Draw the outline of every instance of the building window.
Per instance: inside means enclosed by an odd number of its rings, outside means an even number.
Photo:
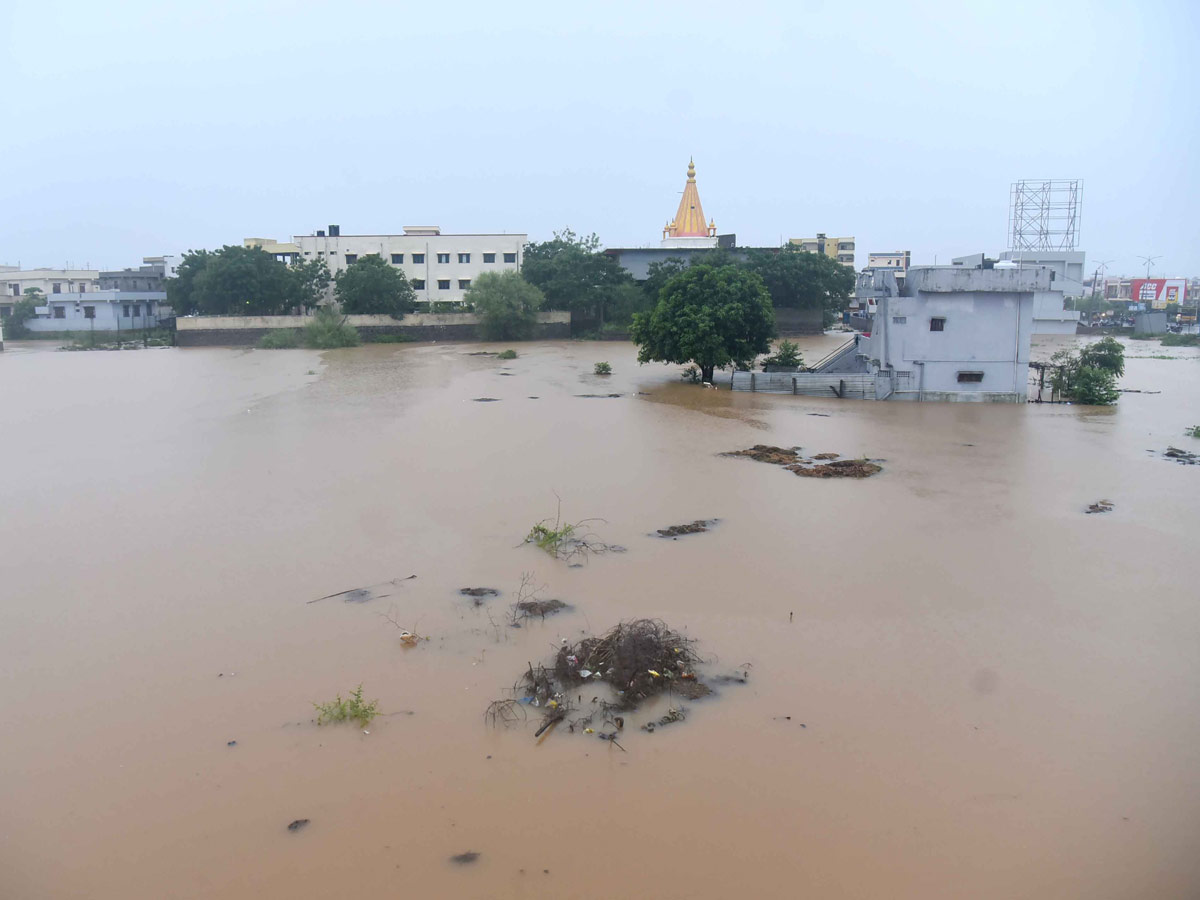
[[[83,307],[84,313],[84,317],[87,319],[95,319],[95,307],[91,305],[86,305]]]
[[[458,288],[461,290],[468,290],[471,286],[471,279],[458,279]]]
[[[130,317],[130,308],[129,304],[123,304],[122,311],[122,316],[126,318]]]
[[[79,292],[82,293],[86,293],[86,287],[87,287],[85,283],[81,283],[79,286]]]
[[[7,318],[11,316],[12,310],[11,306],[0,306],[0,318]]]
[[[412,279],[411,284],[414,290],[425,290],[426,284],[425,279]]]
[[[351,265],[356,262],[358,258],[357,254],[351,254],[347,253],[345,256],[345,260],[347,265]]]
[[[438,279],[438,290],[450,290],[450,279]]]
[[[929,330],[932,332],[943,332],[946,320],[944,317],[932,317],[930,320],[930,326]]]
[[[471,253],[465,253],[461,252],[457,254],[458,263],[463,264],[469,264],[471,260]]]
[[[490,253],[486,252],[482,254],[483,258],[483,262],[486,264],[495,263],[496,259],[496,255],[494,252]]]
[[[20,288],[20,284],[9,284],[9,288],[12,296],[17,297],[21,296]]]
[[[957,381],[960,383],[979,383],[983,381],[984,373],[976,371],[959,371],[957,374]]]
[[[391,263],[397,265],[404,263],[404,253],[391,253]]]
[[[906,324],[906,316],[893,316],[892,323],[896,325],[901,325]]]
[[[442,264],[448,264],[450,261],[450,253],[438,253],[436,256],[437,263]]]
[[[53,307],[53,318],[58,319],[65,319],[65,307],[59,306]]]
[[[425,264],[425,253],[412,253],[412,262],[415,264]]]
[[[514,252],[507,252],[503,254],[503,261],[506,263],[517,263],[517,254]]]
[[[52,293],[56,294],[60,294],[62,286],[61,283],[53,283]]]
[[[141,309],[140,304],[133,304],[132,309],[132,313],[133,317],[139,317],[141,314]]]

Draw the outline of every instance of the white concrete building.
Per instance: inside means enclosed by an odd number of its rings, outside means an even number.
[[[1074,307],[1076,299],[1084,294],[1083,277],[1084,251],[1004,251],[995,264],[996,268],[1014,267],[1020,269],[1039,266],[1051,272],[1051,282],[1048,290],[1038,292],[1034,299],[1033,318],[1033,331],[1034,335],[1057,334],[1072,335],[1076,333],[1081,313]],[[984,253],[953,258],[952,265],[977,268],[984,264]]]
[[[100,290],[66,295],[47,295],[47,306],[37,307],[37,316],[24,322],[31,332],[76,332],[93,330],[109,332],[134,331],[157,326],[160,313],[166,303],[166,292],[138,292],[111,290]]]
[[[99,289],[99,270],[83,269],[63,269],[41,268],[23,270],[15,266],[0,266],[0,316],[8,317],[13,303],[22,298],[26,289],[35,288],[48,297],[65,294],[91,293]]]
[[[412,284],[419,301],[444,301],[460,303],[476,277],[486,272],[519,271],[527,235],[519,233],[485,234],[443,234],[438,226],[405,226],[401,235],[342,235],[337,225],[310,235],[295,236],[289,245],[247,238],[246,244],[253,242],[282,259],[324,260],[331,273],[335,275],[363,256],[375,254],[402,271]]]
[[[1048,268],[970,268],[963,266],[910,268],[903,290],[897,287],[892,272],[880,270],[862,275],[874,282],[863,289],[874,294],[877,310],[870,338],[862,340],[857,352],[858,363],[875,376],[877,399],[1006,402],[1025,402],[1028,391],[1028,366],[1032,332],[1035,294],[1049,290],[1052,275]]]

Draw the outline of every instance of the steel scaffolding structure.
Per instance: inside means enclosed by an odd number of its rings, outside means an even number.
[[[1012,184],[1010,194],[1009,227],[1009,249],[1015,251],[1074,250],[1078,241],[1083,182],[1079,179],[1039,179],[1017,181]]]

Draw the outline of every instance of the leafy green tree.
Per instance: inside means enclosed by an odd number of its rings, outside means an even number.
[[[295,263],[290,268],[294,283],[294,297],[297,303],[310,309],[319,306],[326,297],[327,291],[332,279],[325,261],[319,258]]]
[[[1124,347],[1116,338],[1108,336],[1086,346],[1080,351],[1079,359],[1081,367],[1093,367],[1110,373],[1116,377],[1124,375]]]
[[[768,352],[775,325],[771,298],[761,278],[756,274],[736,266],[693,265],[670,280],[662,289],[658,303],[653,310],[635,315],[631,331],[632,340],[639,345],[639,362],[695,363],[700,369],[702,381],[712,382],[715,367],[752,360],[757,354]]]
[[[685,270],[688,266],[688,262],[680,257],[669,257],[663,260],[651,262],[648,267],[648,276],[641,284],[652,304],[656,304],[661,290],[668,281]]]
[[[287,266],[259,247],[226,246],[215,252],[202,251],[185,254],[176,277],[167,282],[168,300],[177,314],[198,313],[208,315],[274,315],[284,313],[297,304],[295,297],[295,279]]]
[[[652,298],[638,285],[631,281],[616,285],[610,289],[605,306],[605,315],[606,323],[614,327],[629,326],[635,314],[652,309],[657,302],[656,298]]]
[[[783,368],[796,368],[802,365],[802,357],[799,349],[799,345],[794,342],[785,339],[780,344],[775,353],[763,360],[763,366],[764,372],[768,366]]]
[[[167,301],[177,315],[188,315],[198,312],[198,304],[194,298],[195,279],[206,267],[213,254],[206,250],[187,251],[177,268],[175,276],[166,281]]]
[[[598,316],[603,325],[607,307],[613,302],[614,290],[619,285],[632,283],[632,279],[616,260],[601,250],[599,238],[594,234],[582,238],[568,228],[555,233],[551,241],[525,244],[521,273],[528,282],[542,290],[547,308],[586,312]]]
[[[1124,371],[1123,347],[1114,338],[1105,338],[1086,347],[1078,354],[1065,350],[1057,351],[1050,360],[1056,366],[1051,380],[1054,391],[1064,398],[1086,405],[1111,405],[1119,399],[1119,392],[1116,387],[1116,377]]]
[[[853,292],[855,277],[852,269],[823,254],[807,252],[790,243],[779,250],[750,250],[745,265],[760,275],[767,287],[775,307],[810,309],[821,309],[826,325],[830,324],[838,313],[846,306]]]
[[[14,340],[29,336],[30,332],[25,323],[29,320],[36,317],[36,307],[45,305],[46,301],[45,297],[38,288],[26,288],[21,299],[16,301],[13,305],[9,317],[3,320],[5,331],[8,337]]]
[[[401,318],[415,307],[416,297],[410,283],[400,270],[392,266],[376,254],[364,255],[336,276],[335,294],[344,312],[351,314],[381,314]]]
[[[531,335],[537,320],[537,313],[545,299],[540,289],[526,281],[520,273],[510,270],[501,273],[491,272],[482,274],[475,279],[465,297],[480,318],[479,330],[481,337],[487,340],[507,340],[524,339]]]

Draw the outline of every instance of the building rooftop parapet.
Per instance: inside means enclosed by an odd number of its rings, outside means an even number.
[[[1031,267],[973,268],[953,266],[923,266],[910,268],[906,277],[904,291],[907,296],[917,291],[932,293],[975,292],[1020,293],[1051,290],[1052,271],[1045,267]]]

